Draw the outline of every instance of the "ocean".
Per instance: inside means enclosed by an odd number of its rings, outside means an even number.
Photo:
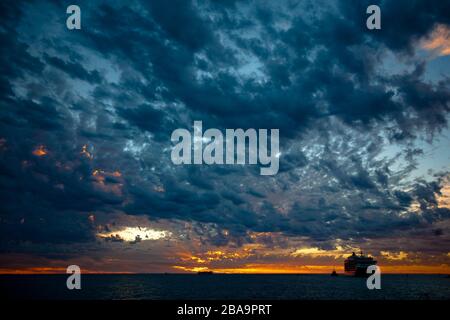
[[[330,275],[256,275],[220,274],[204,275],[182,274],[160,274],[106,275],[90,274],[81,276],[81,290],[68,290],[66,286],[67,275],[0,275],[0,294],[3,299],[98,299],[102,300],[119,299],[142,299],[161,300],[186,299],[191,300],[202,299],[236,299],[329,300],[450,300],[450,279],[445,275],[381,275],[381,290],[368,290],[366,284],[366,279],[346,276],[331,277]]]

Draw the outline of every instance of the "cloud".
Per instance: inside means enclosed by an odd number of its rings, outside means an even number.
[[[443,56],[450,55],[450,29],[445,25],[437,25],[430,35],[421,45],[424,49],[433,51],[437,53],[437,55]]]
[[[313,248],[301,248],[294,251],[291,255],[295,257],[309,256],[316,257],[331,257],[335,259],[342,258],[344,258],[346,254],[347,256],[348,254],[348,250],[343,250],[343,248],[339,247],[334,250],[323,250],[316,247],[311,247]]]
[[[169,5],[163,1],[126,3],[98,1],[83,5],[83,29],[80,33],[60,29],[59,4],[12,4],[2,3],[0,98],[0,198],[2,205],[0,224],[2,251],[18,250],[24,242],[53,246],[83,243],[96,244],[98,234],[105,235],[101,245],[120,245],[121,240],[130,241],[145,240],[145,234],[135,234],[125,239],[112,224],[119,216],[126,220],[119,227],[136,226],[129,221],[143,217],[168,224],[162,230],[185,237],[178,246],[199,241],[209,252],[220,246],[242,247],[260,241],[266,245],[313,250],[317,255],[334,256],[336,238],[350,244],[345,250],[369,239],[381,240],[396,234],[404,238],[421,233],[420,250],[430,248],[443,253],[449,232],[449,211],[446,201],[448,168],[435,168],[432,157],[424,151],[422,138],[434,146],[444,143],[438,139],[446,134],[450,108],[449,80],[445,77],[427,80],[427,63],[416,50],[423,48],[445,53],[445,33],[449,26],[448,3],[382,1],[382,31],[369,33],[365,27],[365,0],[356,4],[346,2],[290,5],[287,1],[269,5],[243,2],[205,3],[182,1]],[[280,173],[273,177],[260,177],[257,168],[242,166],[174,166],[170,160],[170,132],[176,128],[191,128],[193,120],[202,120],[205,128],[279,128],[281,137]],[[416,168],[424,158],[434,173],[421,175]],[[269,236],[256,240],[250,234],[268,233],[284,235],[279,239]],[[192,233],[171,224],[177,222],[192,226]],[[299,236],[308,240],[298,246],[292,244]],[[384,67],[393,61],[401,61],[387,72]],[[399,252],[394,248],[381,248],[377,252]],[[38,17],[48,20],[46,24],[37,23]],[[403,244],[407,253],[414,245]],[[141,241],[138,248],[151,241]]]
[[[96,70],[90,72],[84,69],[82,65],[78,63],[70,61],[65,61],[57,57],[51,56],[44,53],[44,59],[47,64],[57,68],[67,73],[71,77],[80,79],[85,81],[97,83],[101,81],[100,73]]]
[[[124,229],[103,233],[98,233],[97,236],[101,238],[109,239],[113,240],[118,240],[132,242],[140,238],[140,241],[151,240],[156,240],[164,238],[170,236],[169,232],[151,229],[144,227],[125,227]]]
[[[391,260],[405,260],[408,256],[408,254],[402,251],[396,252],[380,251],[381,255],[385,257],[386,259]]]

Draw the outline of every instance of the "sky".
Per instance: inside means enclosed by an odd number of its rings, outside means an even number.
[[[0,273],[41,273],[64,272],[68,265],[78,264],[83,272],[193,272],[207,270],[230,273],[328,273],[334,268],[341,272],[345,257],[360,250],[375,257],[383,273],[450,273],[450,75],[450,1],[235,1],[75,1],[81,9],[81,30],[66,29],[68,1],[49,1],[0,1]],[[194,121],[203,121],[203,128],[280,129],[280,171],[274,176],[260,176],[258,165],[174,165],[171,160],[171,133],[179,127],[192,131]],[[381,9],[381,30],[366,29],[366,7],[376,3]]]

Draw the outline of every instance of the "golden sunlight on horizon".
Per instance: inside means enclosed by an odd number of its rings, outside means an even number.
[[[235,274],[328,274],[335,270],[339,273],[344,273],[343,266],[319,265],[288,265],[266,264],[247,264],[241,267],[227,268],[190,267],[187,267],[175,265],[173,269],[189,272],[212,271],[216,273]],[[419,265],[382,265],[380,268],[382,273],[391,274],[450,274],[450,267],[447,265],[437,265],[433,266]]]
[[[239,267],[221,268],[210,268],[202,266],[198,266],[188,267],[176,265],[169,267],[168,272],[174,271],[176,273],[195,273],[203,271],[210,271],[221,274],[330,274],[334,269],[339,273],[343,273],[343,266],[321,265],[299,265],[277,264],[247,264]],[[385,274],[450,274],[450,267],[446,265],[380,265],[381,272]],[[66,267],[32,267],[30,268],[0,268],[0,274],[20,275],[24,274],[66,274]],[[141,271],[132,271],[124,270],[116,271],[89,269],[83,268],[83,274],[128,274],[151,273],[161,273],[163,272]]]

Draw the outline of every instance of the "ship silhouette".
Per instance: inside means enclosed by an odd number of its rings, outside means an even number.
[[[367,268],[372,265],[376,265],[377,261],[373,257],[365,256],[363,255],[362,250],[359,256],[355,254],[355,252],[344,261],[344,270],[346,274],[359,277],[366,277],[370,275],[367,272]]]
[[[198,271],[197,274],[200,275],[209,275],[213,274],[213,271]]]

